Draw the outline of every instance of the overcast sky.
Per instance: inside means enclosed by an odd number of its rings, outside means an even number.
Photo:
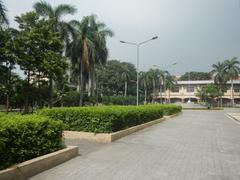
[[[140,70],[146,70],[154,65],[160,66],[164,68],[175,62],[179,63],[169,69],[170,72],[178,75],[188,71],[210,71],[212,64],[235,56],[240,58],[240,0],[48,0],[49,4],[56,5],[63,3],[71,4],[77,7],[78,11],[76,15],[67,17],[67,19],[74,19],[81,20],[82,17],[92,14],[96,14],[99,20],[104,22],[110,28],[114,31],[115,36],[108,40],[108,47],[110,51],[109,59],[116,59],[129,62],[136,64],[136,47],[119,43],[120,40],[135,42],[140,42],[148,39],[154,36],[158,36],[159,38],[142,46],[140,50]],[[8,15],[12,27],[18,27],[14,21],[14,17],[32,9],[32,5],[37,0],[3,0],[8,10]]]

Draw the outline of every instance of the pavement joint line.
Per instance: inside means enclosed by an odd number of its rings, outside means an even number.
[[[231,116],[226,113],[224,115],[230,119],[235,123],[239,125],[240,125],[240,122]]]
[[[147,148],[150,147],[152,148],[153,147],[157,149],[163,148],[161,147],[163,146],[158,146],[150,144],[142,143],[138,143],[130,142],[118,141],[120,142],[115,142],[113,143],[120,144],[133,145],[137,145],[142,146]]]

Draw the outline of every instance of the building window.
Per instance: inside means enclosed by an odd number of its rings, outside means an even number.
[[[234,87],[234,92],[237,93],[239,93],[240,91],[240,89],[238,88],[235,89]]]
[[[194,92],[194,86],[187,86],[187,92]]]
[[[179,86],[175,86],[172,88],[172,92],[174,92],[178,93],[180,88]]]

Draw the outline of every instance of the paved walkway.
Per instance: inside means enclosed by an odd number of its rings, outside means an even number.
[[[84,143],[79,144],[81,153],[81,146],[85,146],[81,155],[67,162],[31,178],[33,180],[127,180],[205,180],[240,180],[240,125],[236,123],[225,115],[225,111],[185,111],[182,115],[146,129],[121,139],[111,144],[100,145],[96,144],[86,144],[92,150],[87,150]]]

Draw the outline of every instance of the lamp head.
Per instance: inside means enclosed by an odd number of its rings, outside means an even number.
[[[122,43],[127,43],[124,41],[119,41]]]
[[[151,39],[153,40],[158,39],[158,36],[156,36]]]

